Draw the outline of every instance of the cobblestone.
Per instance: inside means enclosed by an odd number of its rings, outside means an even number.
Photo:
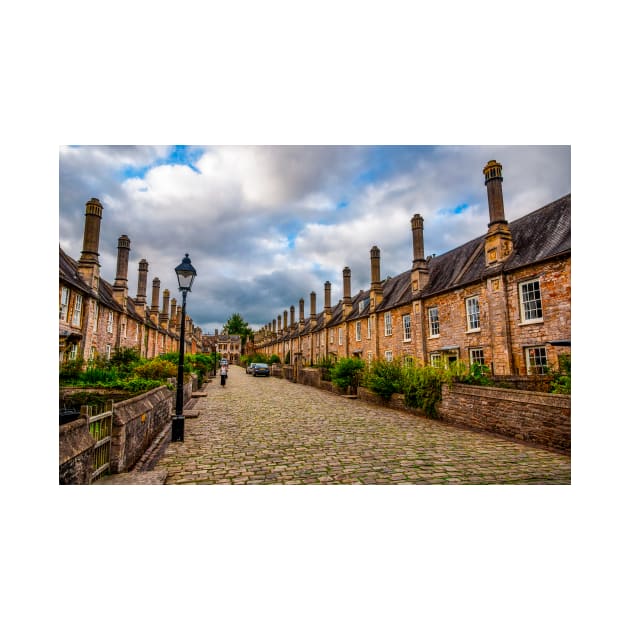
[[[207,397],[197,397],[193,408],[199,412],[198,418],[186,418],[184,442],[170,443],[153,470],[167,472],[166,484],[532,484],[570,484],[571,457],[496,436],[479,433],[353,399],[344,398],[322,390],[289,382],[282,379],[248,376],[242,368],[232,366],[227,385],[223,388],[216,380],[206,386]]]

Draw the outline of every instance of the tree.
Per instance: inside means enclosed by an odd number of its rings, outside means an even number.
[[[248,323],[243,318],[240,313],[234,313],[227,321],[224,327],[225,333],[230,334],[239,335],[241,339],[241,354],[243,354],[245,345],[248,338],[253,338],[253,332]]]

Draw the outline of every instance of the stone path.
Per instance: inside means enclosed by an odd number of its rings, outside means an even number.
[[[226,387],[221,388],[218,378],[206,386],[207,397],[196,399],[194,407],[200,416],[186,420],[184,442],[170,443],[153,470],[167,472],[166,484],[570,484],[571,457],[497,437],[474,432],[360,401],[347,399],[322,390],[271,377],[252,377],[239,367],[231,366]]]

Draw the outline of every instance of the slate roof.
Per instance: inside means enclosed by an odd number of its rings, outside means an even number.
[[[502,270],[508,272],[559,256],[569,255],[571,248],[571,195],[569,194],[520,218],[508,223],[513,239],[513,254],[503,263]],[[417,296],[423,298],[481,281],[487,272],[484,247],[486,233],[475,239],[428,261],[429,282]],[[411,279],[411,268],[396,276],[382,281],[383,298],[376,311],[381,312],[412,302]],[[361,290],[352,299],[353,308],[347,320],[362,318],[370,311],[363,310],[359,313],[359,304],[369,296],[369,290]],[[341,300],[333,309],[328,326],[335,326],[344,320]],[[312,327],[308,319],[306,328],[301,334],[322,330],[325,326],[323,310],[317,316],[317,323]],[[288,339],[296,333],[283,335],[279,340]]]
[[[508,224],[512,235],[513,243],[513,253],[503,264],[503,271],[510,271],[561,255],[570,253],[571,245],[571,198],[570,194]],[[453,289],[460,286],[480,281],[486,272],[484,247],[485,235],[484,235],[429,261],[429,282],[420,295],[423,297]]]
[[[78,263],[64,252],[60,246],[59,251],[59,268],[60,280],[72,286],[76,289],[87,294],[94,295],[93,291],[83,280],[78,272]],[[102,278],[99,279],[98,298],[100,303],[112,310],[123,312],[123,309],[114,297],[112,285]],[[157,328],[154,322],[148,317],[144,317],[139,316],[135,309],[135,304],[132,298],[128,296],[126,304],[126,314],[131,318],[143,323],[147,326],[153,328]]]

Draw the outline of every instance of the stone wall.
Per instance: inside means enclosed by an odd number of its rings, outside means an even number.
[[[487,431],[557,449],[570,454],[571,442],[571,396],[457,384],[443,385],[442,392],[442,400],[439,406],[440,419],[449,422]]]
[[[87,417],[82,417],[59,427],[59,485],[86,485],[90,483],[92,471],[92,458],[95,440],[89,432]]]
[[[129,471],[140,459],[166,425],[170,423],[173,412],[175,392],[164,386],[126,400],[114,404],[112,434],[110,457],[110,473],[120,473]],[[87,417],[83,417],[59,427],[59,485],[75,484],[89,484],[92,471],[92,458],[95,439],[89,434]],[[197,374],[184,383],[184,406],[191,399],[193,391],[197,389]]]

